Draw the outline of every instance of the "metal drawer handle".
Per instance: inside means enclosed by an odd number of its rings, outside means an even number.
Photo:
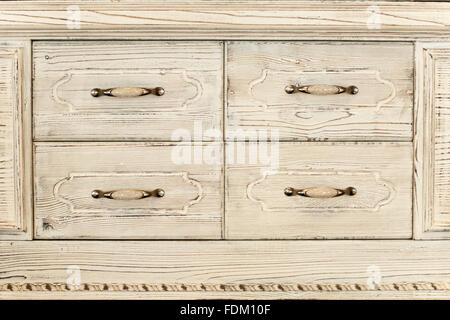
[[[358,87],[354,86],[345,87],[336,85],[319,84],[315,85],[302,85],[304,86],[296,85],[289,85],[285,87],[285,92],[289,94],[300,92],[300,93],[304,93],[316,95],[327,95],[340,94],[346,92],[353,95],[357,94],[359,91]]]
[[[314,187],[302,189],[297,189],[290,187],[285,188],[284,193],[287,196],[297,195],[306,197],[315,198],[331,198],[345,195],[354,196],[357,192],[356,188],[352,187],[349,187],[345,189],[338,189],[330,187]]]
[[[164,88],[158,87],[152,89],[148,88],[132,87],[119,87],[115,88],[103,89],[95,88],[91,90],[91,95],[94,97],[98,97],[103,95],[123,98],[143,96],[144,95],[153,94],[157,96],[162,96],[165,92]]]
[[[101,198],[105,198],[117,200],[136,200],[145,198],[150,197],[162,197],[165,195],[165,191],[159,188],[152,191],[137,190],[127,189],[112,191],[104,192],[100,190],[95,190],[91,192],[91,196],[96,199]]]

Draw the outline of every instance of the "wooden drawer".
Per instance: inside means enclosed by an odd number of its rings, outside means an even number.
[[[222,63],[223,51],[221,42],[169,42],[147,41],[52,41],[50,42],[36,42],[34,46],[34,135],[36,140],[128,140],[179,141],[179,136],[173,136],[175,129],[186,129],[192,133],[196,119],[201,126],[204,132],[222,132],[222,104],[223,72]],[[135,97],[114,97],[103,95],[94,97],[90,94],[93,88],[106,89],[119,87],[142,87],[152,89],[160,87],[164,89],[164,95],[149,94]],[[111,94],[122,95],[143,93],[128,90],[120,92],[116,90]]]
[[[226,145],[227,153],[234,152],[233,164],[227,164],[226,207],[225,231],[227,239],[304,239],[325,238],[330,239],[411,238],[412,229],[412,145],[408,143],[280,143],[279,148],[268,148],[276,160],[279,152],[279,163],[267,161],[265,166],[251,161],[237,161],[238,154],[250,146],[242,143]],[[325,198],[319,196],[331,196],[330,192],[315,193],[315,188],[306,193],[314,197],[297,195],[287,196],[284,191],[289,187],[297,189],[324,187],[344,189],[351,187],[356,188],[356,194]]]
[[[260,129],[268,129],[277,130],[281,140],[328,140],[369,141],[378,140],[411,141],[412,136],[413,76],[413,45],[406,43],[297,42],[230,42],[227,46],[228,105],[227,110],[227,139],[232,140],[235,136],[235,128],[247,130],[251,140],[251,132]],[[335,85],[341,86],[345,89],[355,85],[358,89],[357,94],[343,93],[334,95],[336,89]],[[286,88],[293,85],[302,90],[308,90],[312,94],[303,93],[298,90],[291,94],[286,93]],[[310,87],[301,89],[304,85]]]
[[[85,143],[81,144],[61,143],[37,143],[35,150],[35,236],[40,239],[55,238],[111,238],[184,239],[197,238],[214,239],[221,238],[223,207],[223,190],[221,156],[222,144],[196,145],[196,150],[191,144],[149,143]],[[191,164],[189,158],[180,158],[180,154],[188,155],[203,149],[217,152],[216,163],[210,159],[205,163]],[[126,192],[110,194],[114,199],[107,198],[109,191],[130,190],[153,191],[158,188],[163,189],[165,193],[163,197],[154,196],[137,199],[141,194]],[[91,193],[96,189],[107,194],[96,198]]]

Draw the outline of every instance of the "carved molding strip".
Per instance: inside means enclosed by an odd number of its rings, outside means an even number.
[[[98,70],[80,71],[82,70],[69,71],[53,85],[51,89],[52,99],[57,103],[61,105],[67,106],[70,113],[84,112],[95,113],[111,113],[111,103],[106,103],[104,108],[102,109],[98,107],[86,109],[75,106],[69,101],[59,96],[59,88],[71,81],[74,75],[86,75],[97,76],[102,75],[102,71]],[[187,74],[186,69],[171,69],[170,73],[177,75],[180,74],[182,79],[191,86],[195,88],[195,94],[183,101],[179,107],[162,109],[158,110],[153,108],[144,110],[137,108],[127,109],[127,112],[145,112],[143,111],[152,112],[177,112],[186,110],[189,105],[200,99],[203,93],[203,87],[201,81]],[[169,72],[163,69],[156,69],[154,70],[133,70],[132,74],[147,74],[152,75],[156,74],[165,75]],[[117,75],[118,78],[123,77],[123,72],[118,72],[108,71],[107,75]]]
[[[304,72],[298,72],[299,77],[304,74],[308,74],[308,76],[320,73],[331,74],[329,73],[338,74],[361,74],[374,75],[375,79],[386,86],[390,89],[390,93],[388,96],[378,100],[375,106],[375,112],[379,112],[383,106],[391,101],[395,98],[396,94],[396,89],[394,84],[390,81],[382,78],[378,70],[369,70],[365,71],[340,72],[339,71],[333,72],[328,71],[314,72],[302,73]],[[266,81],[268,75],[270,71],[275,72],[278,74],[283,73],[290,75],[294,72],[282,71],[274,70],[266,68],[262,70],[261,75],[257,78],[253,80],[249,83],[248,92],[251,97],[257,102],[256,108],[261,109],[258,111],[266,111],[270,106],[265,102],[259,99],[253,92],[256,87]],[[241,109],[234,111],[239,113],[244,112],[255,112],[255,106],[251,106],[248,110],[243,110]],[[294,105],[301,107],[301,106],[298,102]],[[340,120],[339,118],[334,120]]]
[[[359,172],[351,171],[303,171],[299,170],[279,171],[269,171],[264,172],[260,178],[248,184],[247,189],[247,198],[261,205],[261,210],[270,212],[283,211],[291,209],[298,209],[305,208],[309,210],[315,210],[322,211],[323,207],[308,207],[299,205],[294,208],[287,206],[271,207],[266,204],[263,199],[261,199],[255,196],[253,190],[255,186],[262,183],[270,176],[277,175],[300,176],[322,176],[326,177],[331,176],[341,176],[372,177],[377,185],[381,186],[388,191],[387,196],[379,200],[371,207],[349,207],[327,208],[327,210],[335,211],[346,210],[346,211],[353,210],[361,211],[362,210],[372,211],[376,212],[382,207],[392,202],[396,194],[395,186],[390,182],[382,178],[380,172],[368,171],[363,171]]]
[[[277,283],[255,284],[218,284],[196,283],[192,284],[176,283],[163,283],[157,284],[141,283],[137,284],[117,283],[85,283],[81,284],[77,287],[71,287],[65,283],[6,283],[0,284],[0,292],[108,292],[210,292],[341,292],[394,291],[450,291],[450,282],[401,282],[381,284],[375,288],[367,284],[357,283],[331,284],[319,284],[315,283],[307,284],[287,284]]]
[[[123,208],[113,209],[109,208],[109,209],[104,208],[97,210],[92,209],[84,210],[76,207],[72,200],[65,197],[60,193],[61,186],[78,178],[88,178],[109,177],[113,178],[118,177],[129,177],[130,179],[136,177],[144,177],[148,178],[157,177],[164,177],[168,178],[173,177],[180,177],[186,184],[191,185],[197,189],[197,196],[192,199],[187,199],[185,204],[180,209],[170,209],[146,208],[145,210],[149,213],[159,213],[186,214],[189,207],[200,202],[204,196],[204,191],[202,185],[197,181],[189,177],[188,172],[156,172],[126,173],[109,173],[89,172],[87,173],[70,173],[69,176],[59,181],[54,185],[53,192],[55,199],[67,205],[71,213],[89,213],[98,212],[100,213],[108,211],[112,212],[115,211],[123,211]],[[138,210],[143,210],[143,208],[138,208]],[[132,209],[126,209],[130,211]]]

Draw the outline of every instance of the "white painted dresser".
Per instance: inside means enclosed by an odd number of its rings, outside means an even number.
[[[119,0],[61,1],[0,1],[0,298],[80,299],[87,298],[176,299],[242,298],[259,299],[299,299],[450,298],[450,3],[338,1],[181,1]]]

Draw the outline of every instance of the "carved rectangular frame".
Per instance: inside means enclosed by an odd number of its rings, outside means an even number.
[[[416,86],[414,130],[414,146],[415,184],[414,197],[415,201],[414,214],[414,239],[450,239],[450,215],[439,212],[434,204],[435,192],[435,152],[436,118],[435,99],[436,73],[435,62],[439,59],[445,58],[450,60],[450,43],[416,43]]]
[[[31,41],[12,41],[0,42],[0,57],[2,57],[13,60],[15,76],[13,80],[17,97],[13,104],[13,115],[15,120],[13,130],[13,143],[14,175],[15,175],[13,184],[16,208],[14,213],[15,217],[14,221],[0,221],[0,240],[6,239],[27,240],[31,240],[32,234],[32,183],[32,170],[31,159],[32,155],[31,122],[31,79],[29,75],[31,74]]]

